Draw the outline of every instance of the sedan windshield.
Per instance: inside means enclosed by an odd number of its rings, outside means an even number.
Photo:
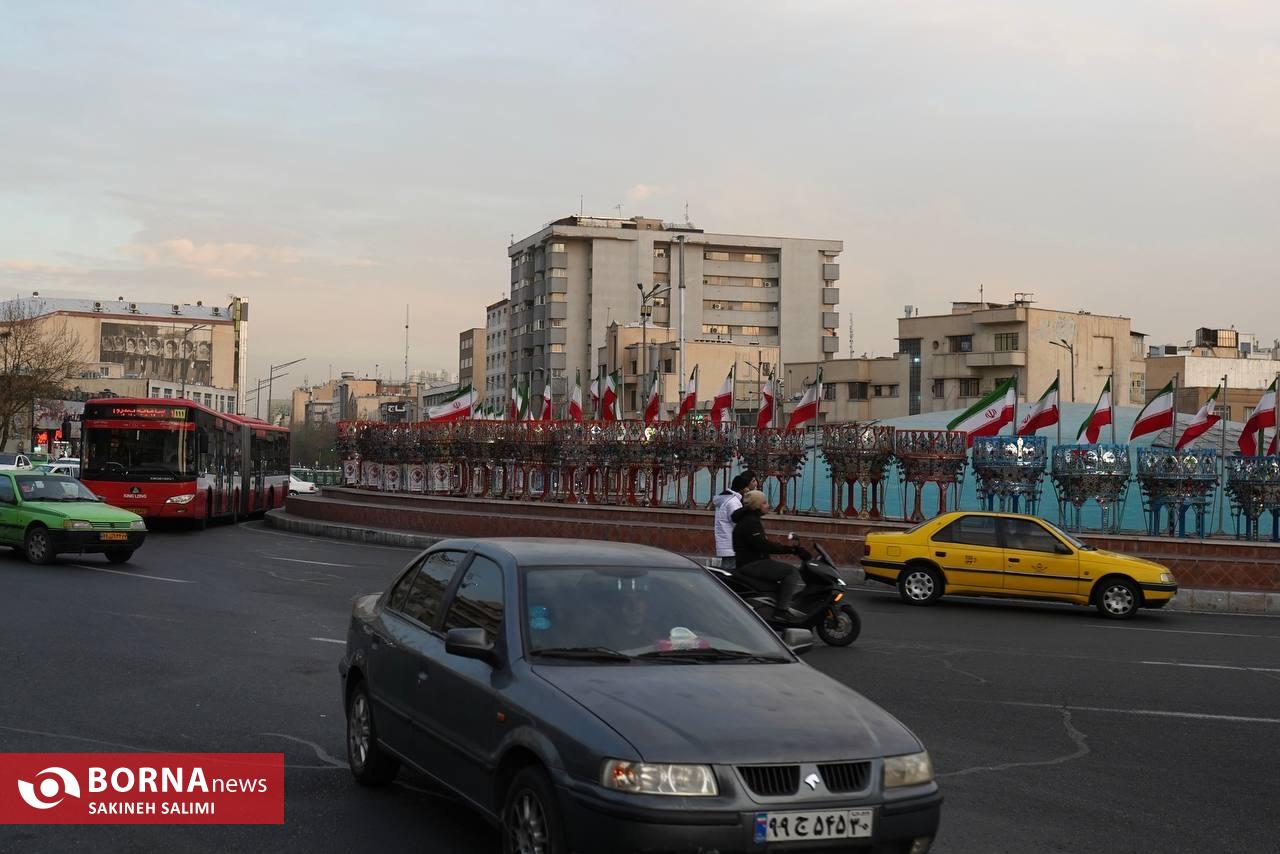
[[[35,501],[98,501],[97,496],[80,482],[70,477],[55,475],[21,475],[16,478],[19,491],[23,500],[28,502]]]
[[[0,465],[16,465],[17,461],[17,454],[4,453],[0,455]]]
[[[791,661],[790,655],[775,635],[759,623],[749,610],[711,576],[699,570],[593,567],[533,568],[524,574],[528,650],[541,658],[627,664],[637,661],[694,663],[710,661]]]

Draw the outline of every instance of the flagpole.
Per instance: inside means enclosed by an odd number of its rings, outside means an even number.
[[[1016,382],[1016,374],[1015,374],[1013,387],[1014,395],[1014,404],[1013,419],[1011,425],[1011,434],[1015,436],[1017,435],[1018,416],[1018,388]]]
[[[1179,374],[1175,372],[1173,378],[1173,389],[1172,408],[1171,412],[1172,416],[1172,426],[1171,449],[1176,448],[1177,432],[1178,423],[1177,420],[1177,398]]]
[[[1227,409],[1228,391],[1228,375],[1224,375],[1222,379],[1223,398],[1222,403],[1224,411],[1221,421],[1220,452],[1219,456],[1220,468],[1217,499],[1219,522],[1217,534],[1225,536],[1225,519],[1224,498],[1226,473],[1225,469],[1226,447]]]
[[[1108,402],[1111,410],[1110,426],[1111,428],[1111,444],[1115,445],[1117,441],[1116,436],[1117,407],[1115,398],[1116,398],[1114,379],[1114,373],[1109,375],[1108,383],[1108,387],[1110,398]]]
[[[1056,372],[1055,383],[1055,388],[1057,389],[1058,399],[1057,403],[1059,409],[1056,426],[1057,438],[1057,445],[1062,445],[1062,414],[1061,410],[1062,406],[1060,384],[1060,376],[1061,372],[1059,368]]]

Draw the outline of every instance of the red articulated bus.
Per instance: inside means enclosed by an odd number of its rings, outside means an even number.
[[[186,399],[112,398],[86,401],[82,426],[81,481],[109,503],[150,518],[191,520],[203,525],[216,518],[235,519],[283,505],[289,486],[289,430],[257,419],[218,412]]]

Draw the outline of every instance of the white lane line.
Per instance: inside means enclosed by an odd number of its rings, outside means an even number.
[[[160,581],[174,583],[194,583],[193,581],[121,571],[75,563],[69,565],[93,571],[120,575],[125,577]]]
[[[1160,629],[1117,626],[1095,625],[1088,628],[1127,631],[1136,631],[1160,633],[1173,633],[1177,634],[1213,636],[1280,640],[1280,636],[1247,634],[1243,633],[1210,632],[1204,631]]]
[[[334,567],[352,568],[352,564],[338,563],[292,558],[270,555],[263,556],[269,559],[296,563]]]
[[[331,643],[338,644],[344,644],[347,642],[344,640],[320,637],[311,637],[310,640],[314,641]]]
[[[1147,665],[1170,666],[1203,669],[1273,673],[1280,673],[1280,668],[1271,668],[1191,663],[1164,661],[1143,661],[1139,663]]]
[[[1177,718],[1214,721],[1274,724],[1280,724],[1280,718],[1274,718],[1180,712],[1161,710],[1107,708],[1103,707],[1090,707],[1042,703],[1014,702],[1000,702],[999,705],[1076,711]]]

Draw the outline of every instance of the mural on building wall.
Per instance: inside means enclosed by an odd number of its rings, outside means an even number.
[[[212,362],[213,350],[211,330],[207,328],[191,330],[190,326],[167,324],[105,323],[101,323],[101,336],[99,361],[122,365],[125,375],[185,382],[198,385],[212,385]]]

